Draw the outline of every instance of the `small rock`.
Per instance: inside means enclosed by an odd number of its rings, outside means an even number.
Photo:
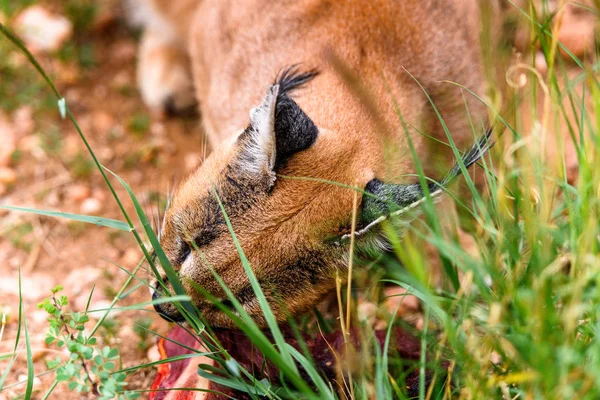
[[[36,51],[49,52],[58,50],[72,34],[73,28],[71,22],[66,18],[60,15],[52,14],[42,6],[38,5],[33,5],[22,11],[17,17],[15,21],[15,29],[20,35],[23,40],[30,50]]]
[[[49,315],[46,311],[42,309],[38,309],[30,314],[30,317],[27,318],[29,319],[30,318],[32,323],[35,326],[42,326],[46,324],[48,320]]]
[[[102,202],[106,201],[107,197],[107,193],[106,191],[99,188],[94,188],[92,192],[92,196]]]
[[[19,145],[20,149],[21,149],[25,152],[35,152],[40,150],[40,140],[38,136],[36,135],[29,135],[31,136],[27,136],[20,140]]]
[[[120,41],[113,46],[113,50],[111,56],[112,59],[119,62],[130,62],[135,59],[137,52],[137,44],[132,41]]]
[[[385,296],[387,297],[385,302],[386,306],[391,313],[398,307],[400,314],[403,311],[415,311],[419,310],[419,299],[415,296],[407,293],[406,289],[399,286],[393,286],[385,288]]]
[[[77,184],[70,186],[67,190],[67,198],[73,201],[77,202],[81,202],[90,196],[90,190],[88,186],[81,184]]]
[[[103,257],[107,260],[115,260],[119,257],[119,253],[120,253],[118,249],[114,247],[109,247],[105,249],[105,257]]]
[[[59,82],[61,85],[68,86],[76,84],[80,79],[80,72],[77,66],[73,64],[58,63],[54,68],[56,71],[56,76],[55,81]],[[70,98],[67,98],[67,102],[72,105],[78,103],[72,103]]]
[[[542,74],[546,74],[548,70],[548,66],[544,55],[542,51],[537,51],[535,57],[535,68]]]
[[[185,170],[189,172],[190,172],[196,169],[201,163],[201,154],[194,152],[193,153],[189,153],[185,154],[184,158],[184,162]]]
[[[23,299],[38,301],[49,295],[52,287],[56,286],[56,280],[50,274],[38,273],[36,274],[31,274],[28,276],[23,276],[21,283],[22,295]],[[4,298],[11,295],[18,296],[19,294],[19,286],[17,283],[16,279],[0,279],[0,292]],[[15,257],[17,260],[17,267],[22,266],[23,262],[22,257]],[[13,260],[11,259],[9,263]]]
[[[14,128],[4,113],[0,113],[0,143],[3,143],[0,147],[0,167],[9,165],[13,153],[16,149],[16,141]]]
[[[65,135],[63,139],[62,146],[62,150],[63,154],[66,159],[72,159],[76,155],[82,151],[82,146],[81,139],[76,135]],[[84,129],[84,133],[86,132]]]
[[[17,178],[16,172],[13,169],[5,167],[0,167],[0,184],[6,185],[8,186],[13,184],[16,182]]]
[[[160,351],[158,350],[158,346],[155,344],[149,348],[146,354],[147,359],[151,362],[155,362],[160,360],[161,358]]]
[[[131,172],[131,174],[130,179],[132,184],[137,184],[135,185],[142,183],[145,179],[144,173],[141,170],[137,169]]]
[[[357,306],[357,313],[359,321],[372,325],[377,315],[378,308],[376,304],[366,301],[362,301]]]
[[[96,150],[96,155],[101,162],[106,165],[109,161],[113,159],[115,155],[115,153],[113,149],[109,147],[103,147]]]
[[[93,88],[93,93],[95,97],[100,99],[104,99],[109,95],[109,91],[106,85],[102,84],[100,84]]]
[[[66,100],[67,104],[76,104],[82,100],[82,96],[81,93],[78,88],[70,88],[65,92],[64,97]]]
[[[424,318],[421,316],[420,315],[414,323],[415,328],[421,331],[423,330],[424,326]]]
[[[28,376],[24,374],[18,375],[18,378],[17,378],[19,382],[27,382],[28,378]],[[39,377],[34,377],[33,382],[33,384],[34,388],[40,385],[41,385],[41,381]]]
[[[567,4],[558,34],[558,40],[572,53],[577,57],[581,59],[586,55],[590,56],[594,56],[594,41],[595,37],[594,33],[596,22],[596,18],[594,14],[581,7],[571,4]],[[564,59],[570,59],[570,57],[561,46],[559,50]]]
[[[92,296],[91,302],[95,303],[107,300],[98,284],[102,274],[102,269],[88,265],[72,270],[63,282],[63,286],[69,290],[68,294],[72,300],[74,310],[79,311],[84,310],[88,302],[92,286],[96,283],[96,287]]]
[[[111,83],[113,87],[118,89],[127,86],[135,84],[135,80],[131,78],[130,74],[126,71],[124,70],[115,75]]]
[[[502,363],[502,358],[499,353],[495,352],[492,352],[490,356],[490,360],[493,364],[498,365]]]
[[[44,198],[44,203],[51,207],[57,207],[61,204],[62,200],[57,190],[52,190],[46,194]]]
[[[125,252],[121,259],[121,263],[125,266],[135,266],[141,259],[141,255],[139,250],[134,248],[130,248],[125,251]]]
[[[33,113],[33,108],[30,106],[23,106],[14,111],[15,112],[12,114],[14,127],[16,131],[21,137],[31,135],[35,128],[35,123]]]
[[[84,199],[81,204],[80,209],[81,213],[90,215],[92,214],[96,214],[100,212],[102,208],[102,204],[101,201],[95,198],[91,197]]]
[[[166,133],[166,129],[164,123],[160,122],[153,122],[150,127],[150,131],[152,135],[157,136],[164,136]]]

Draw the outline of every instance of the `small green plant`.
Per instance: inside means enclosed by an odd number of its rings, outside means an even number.
[[[137,344],[137,348],[141,351],[145,351],[152,345],[151,338],[150,328],[154,319],[151,318],[143,317],[141,318],[137,318],[134,322],[133,330],[139,339]]]
[[[84,179],[89,177],[95,169],[95,166],[93,162],[89,157],[89,156],[82,152],[77,152],[73,157],[68,163],[69,169],[77,179]]]
[[[131,117],[128,121],[127,126],[128,128],[136,137],[141,138],[146,134],[150,126],[150,119],[148,115],[144,113],[140,112]]]
[[[27,251],[31,251],[33,237],[32,235],[34,228],[32,224],[28,222],[12,225],[7,230],[4,237],[8,239],[14,247]]]
[[[126,379],[126,374],[117,372],[117,363],[119,359],[119,350],[108,346],[100,347],[96,338],[86,333],[85,325],[89,320],[87,312],[67,312],[69,301],[65,295],[60,295],[61,285],[51,289],[52,294],[37,306],[43,308],[49,315],[48,321],[50,326],[45,338],[46,345],[55,345],[61,349],[66,348],[69,352],[69,357],[66,361],[60,357],[47,362],[48,367],[56,370],[56,382],[67,382],[69,390],[81,393],[90,393],[101,399],[111,399],[115,398],[121,400],[139,398],[139,393],[123,391],[127,384]]]

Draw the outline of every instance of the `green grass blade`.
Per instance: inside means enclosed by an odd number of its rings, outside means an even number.
[[[115,311],[138,310],[144,310],[148,306],[159,304],[169,303],[176,302],[183,302],[190,301],[190,297],[186,295],[176,295],[174,296],[162,297],[146,302],[138,303],[133,305],[120,307],[112,307],[97,309],[89,310],[88,313],[93,313],[105,311]]]
[[[279,368],[284,376],[290,380],[307,398],[318,399],[318,396],[310,389],[297,372],[292,369],[289,364],[274,347],[269,340],[252,319],[218,274],[211,267],[211,271],[215,279],[223,289],[226,295],[231,302],[239,316],[235,314],[211,294],[200,287],[195,287],[206,299],[214,304],[218,309],[226,314],[252,341],[265,357],[273,362],[273,364]]]
[[[330,387],[326,383],[318,372],[313,364],[307,359],[296,349],[287,343],[286,346],[289,352],[294,358],[304,369],[311,379],[319,391],[318,395],[319,395],[321,399],[327,399],[334,400],[336,397],[332,392]]]
[[[419,400],[425,400],[426,380],[426,366],[427,344],[427,336],[429,320],[429,308],[426,306],[425,311],[423,330],[421,337],[421,350],[419,366]]]
[[[185,295],[186,293],[180,280],[178,275],[171,265],[161,246],[159,241],[141,205],[137,199],[130,186],[119,176],[107,168],[103,168],[119,180],[121,184],[126,190],[134,206],[137,215],[141,222],[145,232],[153,248],[170,284],[177,295]],[[199,319],[193,317],[197,315],[197,311],[189,301],[185,301],[180,304],[174,303],[180,309],[182,315],[198,330],[203,328],[199,323]],[[152,267],[157,279],[161,279],[160,275],[153,264]]]
[[[123,373],[129,373],[137,371],[140,369],[159,365],[177,361],[182,360],[211,355],[216,353],[212,352],[201,352],[199,353],[183,354],[152,362],[145,363],[112,372],[112,374]]]
[[[125,222],[117,220],[102,217],[85,215],[62,212],[59,211],[43,210],[21,207],[16,206],[0,205],[0,209],[4,209],[14,211],[30,213],[45,216],[61,218],[87,223],[95,225],[117,229],[128,232],[132,230]]]
[[[0,377],[0,392],[4,389],[4,384],[11,370],[13,365],[16,360],[16,355],[14,352],[11,359],[6,366],[6,368]]]
[[[286,362],[295,373],[298,373],[297,367],[287,349],[286,343],[280,330],[274,315],[247,258],[244,253],[239,242],[223,205],[215,189],[214,194],[217,200],[222,213],[239,255],[241,261],[260,306],[275,341],[278,346],[281,355]]]
[[[58,384],[58,381],[56,380],[55,379],[53,383],[51,386],[43,397],[42,400],[47,400]]]
[[[34,372],[34,368],[32,354],[31,345],[27,323],[27,319],[25,313],[22,312],[23,307],[22,291],[22,287],[21,272],[19,267],[19,279],[18,283],[19,287],[19,300],[20,314],[22,313],[23,321],[23,325],[25,336],[26,345],[27,365],[27,380],[26,389],[24,397],[25,400],[31,399],[32,394],[33,390]]]
[[[253,387],[243,382],[222,377],[206,371],[206,369],[212,370],[209,365],[198,365],[198,375],[220,385],[234,389],[251,395],[266,396],[273,397],[269,387],[258,381],[253,382]]]

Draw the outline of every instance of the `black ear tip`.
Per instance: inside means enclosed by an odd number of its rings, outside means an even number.
[[[295,64],[282,69],[278,74],[274,83],[279,85],[280,91],[280,95],[284,95],[289,93],[294,90],[298,89],[316,77],[319,73],[318,69],[310,69],[305,71],[301,71],[299,64]]]

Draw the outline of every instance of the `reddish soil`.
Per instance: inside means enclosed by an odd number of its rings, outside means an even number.
[[[119,175],[130,184],[150,217],[154,216],[175,183],[200,160],[204,150],[198,119],[164,119],[149,114],[140,100],[135,84],[136,40],[133,32],[118,18],[99,29],[86,33],[85,43],[93,48],[95,61],[91,68],[81,68],[76,61],[59,62],[55,55],[39,55],[41,63],[50,73],[102,164]],[[22,278],[23,310],[27,318],[34,356],[35,374],[48,370],[43,360],[56,358],[55,349],[47,349],[44,340],[48,325],[45,312],[36,305],[49,295],[51,287],[61,284],[74,312],[84,310],[90,291],[95,287],[90,309],[105,308],[129,276],[116,265],[131,271],[142,257],[130,233],[66,220],[0,210],[0,313],[6,313],[8,318],[0,345],[0,355],[12,352],[17,331],[19,306],[18,276],[20,268]],[[33,101],[19,105],[15,110],[0,111],[0,142],[13,144],[10,161],[2,169],[15,174],[15,179],[0,180],[0,204],[77,213],[87,213],[120,220],[124,219],[100,174],[90,163],[90,158],[72,123],[60,118],[57,106],[33,105]],[[152,312],[125,311],[112,314],[109,329],[100,329],[99,340],[121,348],[123,368],[147,362],[147,349],[155,343],[153,334],[144,341],[133,331],[136,323],[150,324],[150,329],[165,333],[168,325]],[[17,384],[26,378],[25,348],[23,335],[19,345],[20,352],[0,396],[1,400],[14,398],[25,391],[25,384]],[[142,284],[115,307],[150,301],[148,289]],[[148,369],[130,378],[130,389],[149,388],[154,370]],[[36,378],[34,398],[41,398],[54,379],[51,373]],[[115,179],[111,179],[136,225],[140,225],[126,193]],[[64,399],[81,398],[78,394],[67,392],[66,386],[59,385],[51,397]],[[11,50],[10,56],[22,69],[33,69],[23,57]],[[40,99],[48,96],[49,91],[36,76]],[[0,360],[0,371],[4,372],[8,362]],[[144,267],[137,275],[144,278],[148,275]]]

